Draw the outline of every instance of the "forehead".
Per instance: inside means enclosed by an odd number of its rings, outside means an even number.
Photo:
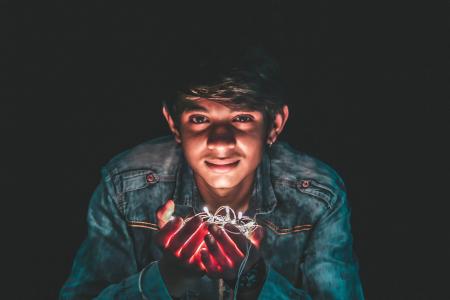
[[[246,106],[245,103],[241,104],[237,104],[230,101],[222,100],[223,99],[212,100],[204,98],[194,98],[192,99],[184,100],[183,107],[184,105],[183,112],[207,112],[220,111],[225,113],[240,112],[258,112],[258,110],[253,109]]]

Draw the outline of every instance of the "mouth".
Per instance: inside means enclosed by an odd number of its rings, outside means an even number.
[[[217,162],[213,163],[209,161],[205,161],[205,163],[208,167],[208,168],[214,172],[221,173],[225,173],[230,171],[235,168],[239,164],[240,160],[235,160],[231,162],[223,161],[225,162]]]

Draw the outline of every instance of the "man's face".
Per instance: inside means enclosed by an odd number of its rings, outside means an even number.
[[[235,187],[245,179],[252,178],[254,172],[261,160],[265,142],[265,123],[263,113],[258,111],[235,111],[221,104],[205,99],[192,100],[196,104],[196,108],[185,110],[180,117],[179,128],[181,139],[181,143],[186,159],[194,172],[196,180],[201,180],[213,189],[229,189]]]

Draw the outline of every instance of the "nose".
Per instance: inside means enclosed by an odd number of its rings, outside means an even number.
[[[224,124],[218,124],[211,128],[208,137],[207,146],[209,150],[228,151],[226,150],[234,149],[236,143],[235,134],[233,128]]]

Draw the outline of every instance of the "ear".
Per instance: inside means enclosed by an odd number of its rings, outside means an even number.
[[[177,143],[181,143],[181,136],[179,131],[176,125],[167,108],[165,105],[163,105],[162,110],[162,112],[168,124],[170,129],[174,135],[175,139]]]
[[[275,142],[278,137],[278,136],[282,131],[283,130],[289,115],[289,110],[287,105],[284,105],[279,113],[276,114],[273,123],[273,125],[268,134],[267,141],[268,144],[271,144],[276,143]]]

